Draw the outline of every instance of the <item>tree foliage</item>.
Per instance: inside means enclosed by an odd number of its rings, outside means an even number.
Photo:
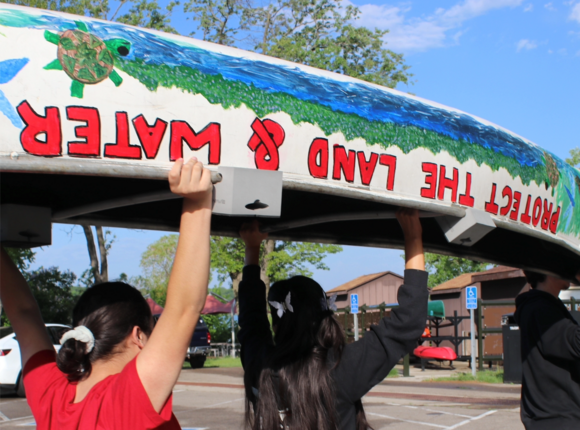
[[[312,276],[311,267],[320,270],[329,270],[323,260],[330,254],[342,252],[342,246],[301,242],[291,242],[268,240],[262,244],[260,255],[261,276],[267,287],[273,282],[297,275]],[[218,280],[222,283],[229,280],[236,294],[243,270],[245,247],[243,241],[237,238],[217,237],[212,237],[211,250],[211,268],[217,272]]]
[[[482,263],[463,258],[447,256],[438,254],[426,253],[425,256],[426,269],[429,273],[428,286],[431,288],[441,284],[462,274],[467,273],[479,272],[487,270],[490,265],[489,263]]]
[[[188,0],[183,9],[193,14],[189,18],[193,21],[204,40],[231,46],[251,49],[264,54],[351,76],[382,85],[394,87],[400,82],[409,83],[412,75],[408,72],[409,66],[405,65],[403,56],[385,48],[383,38],[387,31],[357,26],[356,22],[360,15],[360,10],[353,5],[343,6],[340,0],[276,0],[265,5],[256,5],[249,0]]]
[[[35,252],[28,248],[5,248],[5,250],[11,259],[20,271],[23,272],[29,269],[31,263],[34,262],[35,256]]]
[[[576,148],[570,150],[569,153],[570,153],[570,157],[565,160],[567,163],[574,167],[580,165],[580,147],[576,147]]]
[[[128,24],[167,32],[176,33],[176,31],[170,24],[170,17],[173,10],[179,3],[178,1],[170,1],[164,10],[160,7],[157,0],[137,0],[133,1],[125,0],[110,2],[107,0],[6,0],[7,3],[64,12],[81,15],[112,21],[116,21]],[[125,9],[127,13],[122,13]]]
[[[131,278],[130,283],[150,296],[155,302],[164,307],[166,299],[167,288],[177,247],[179,236],[174,234],[164,236],[148,246],[141,257],[140,266],[143,271],[142,276]]]
[[[57,267],[53,267],[46,269],[42,267],[37,270],[25,272],[25,277],[32,292],[39,306],[43,320],[47,323],[71,324],[72,310],[76,302],[75,295],[72,290],[77,275],[69,271],[61,272]]]

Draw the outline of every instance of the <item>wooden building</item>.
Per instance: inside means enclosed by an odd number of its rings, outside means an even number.
[[[327,291],[328,297],[337,293],[336,305],[339,309],[350,305],[350,294],[358,294],[359,303],[359,307],[365,305],[369,306],[378,305],[382,303],[389,304],[397,303],[397,292],[399,288],[403,283],[403,278],[401,275],[388,271],[368,275],[364,275],[354,279],[331,290]]]
[[[458,316],[469,316],[469,312],[466,308],[466,286],[477,286],[478,297],[484,301],[495,301],[499,302],[514,301],[517,295],[529,290],[530,286],[527,283],[522,270],[504,266],[498,266],[487,271],[463,274],[433,288],[431,292],[431,300],[443,300],[445,307],[445,315],[453,316],[456,310]],[[484,328],[501,328],[501,316],[515,311],[515,305],[509,306],[492,306],[486,307],[482,310]],[[487,334],[483,344],[484,356],[500,356],[503,352],[502,334]],[[470,336],[470,319],[465,319],[458,325],[458,335]],[[469,355],[469,341],[464,341],[459,350],[459,355]],[[454,336],[454,327],[449,327],[440,330],[439,335]],[[454,346],[449,342],[443,342],[442,346]]]

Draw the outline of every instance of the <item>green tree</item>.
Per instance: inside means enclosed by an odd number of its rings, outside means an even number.
[[[260,5],[256,6],[248,0],[189,0],[184,6],[184,11],[191,14],[190,18],[196,25],[196,30],[201,31],[202,39],[226,45],[252,49],[264,54],[351,76],[382,85],[394,87],[400,82],[409,83],[412,76],[408,71],[409,66],[405,65],[403,56],[385,48],[383,38],[387,31],[372,29],[355,25],[356,20],[360,18],[360,10],[354,6],[343,7],[340,0],[276,0],[264,6]]]
[[[309,269],[310,265],[319,270],[329,270],[324,261],[325,257],[342,251],[342,247],[337,245],[317,244],[313,243],[276,241],[269,239],[262,244],[260,255],[261,277],[268,289],[271,283],[296,275],[313,276]],[[217,272],[219,281],[223,283],[227,280],[231,281],[236,297],[242,274],[245,247],[242,240],[235,238],[213,237],[211,245],[211,268]]]
[[[223,314],[218,314],[216,315],[203,315],[203,319],[207,325],[211,335],[211,342],[226,342],[231,341],[232,336],[231,333],[231,316]],[[236,339],[237,337],[237,333],[239,329],[237,321],[234,320],[234,328]]]
[[[579,165],[580,165],[580,147],[575,147],[577,148],[572,149],[569,151],[570,155],[570,158],[566,158],[566,162],[572,166],[575,167]]]
[[[462,274],[467,273],[471,273],[484,271],[488,269],[490,265],[489,263],[482,263],[463,258],[447,256],[438,254],[426,253],[425,256],[426,269],[429,273],[428,286],[431,288],[441,284]]]
[[[21,272],[23,272],[29,269],[30,265],[35,259],[35,252],[28,248],[5,248],[5,250],[14,263]]]
[[[163,236],[155,242],[149,245],[141,257],[140,266],[143,270],[143,275],[132,279],[130,283],[150,296],[155,302],[164,307],[166,299],[167,288],[176,251],[179,235],[172,234]]]
[[[72,310],[76,301],[72,289],[77,276],[69,271],[61,272],[57,267],[53,267],[46,269],[42,267],[37,270],[26,273],[25,277],[30,288],[39,306],[43,320],[47,323],[71,324]]]
[[[58,11],[87,16],[112,21],[116,21],[141,27],[150,28],[162,31],[176,33],[175,29],[170,26],[170,17],[173,10],[179,3],[178,1],[170,1],[163,11],[156,0],[134,0],[136,1],[123,0],[112,2],[115,7],[111,10],[111,5],[108,0],[6,0],[7,3]],[[124,9],[128,11],[123,14]]]

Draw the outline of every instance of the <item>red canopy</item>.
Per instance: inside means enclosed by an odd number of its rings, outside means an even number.
[[[218,300],[211,295],[208,295],[206,299],[205,305],[202,314],[230,314],[231,312],[232,304],[233,300],[227,303],[223,303]]]
[[[153,299],[149,298],[147,298],[146,301],[151,309],[152,315],[156,315],[161,314],[164,308],[157,304]]]

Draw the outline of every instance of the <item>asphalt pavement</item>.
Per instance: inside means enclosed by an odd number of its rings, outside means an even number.
[[[473,430],[505,429],[523,430],[519,415],[519,385],[488,384],[453,382],[429,382],[425,379],[447,374],[445,369],[429,369],[425,372],[413,368],[410,378],[389,378],[377,386],[363,398],[368,420],[375,430],[455,429],[462,428]],[[244,410],[243,372],[241,368],[224,369],[207,368],[203,369],[184,369],[174,390],[174,413],[184,429],[200,429],[215,430],[243,428]],[[35,423],[26,401],[5,392],[0,392],[0,429],[36,429]]]

